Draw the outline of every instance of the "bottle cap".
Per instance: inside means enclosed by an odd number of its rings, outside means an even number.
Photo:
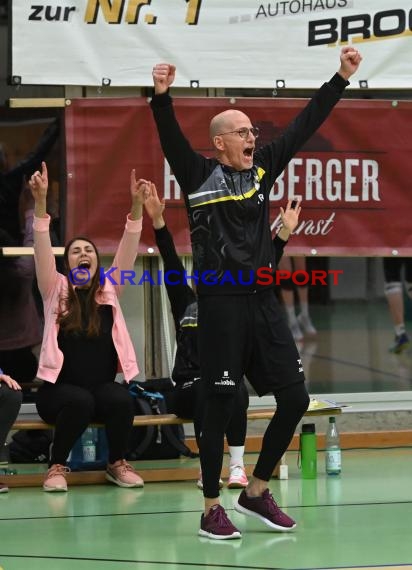
[[[329,417],[329,423],[336,423],[335,417]]]
[[[304,423],[306,424],[302,424],[302,433],[315,433],[315,424],[313,423]]]

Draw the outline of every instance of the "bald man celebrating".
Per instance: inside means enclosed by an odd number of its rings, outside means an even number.
[[[210,121],[210,135],[215,151],[215,158],[206,158],[193,150],[179,127],[168,91],[175,78],[175,66],[163,62],[153,67],[154,94],[151,104],[163,151],[183,192],[189,219],[194,266],[198,274],[198,328],[200,369],[205,395],[200,451],[205,509],[201,517],[199,534],[213,539],[238,539],[242,534],[231,522],[219,500],[219,480],[223,459],[225,430],[233,412],[236,393],[245,374],[259,396],[272,393],[276,399],[276,411],[265,432],[260,453],[249,484],[241,493],[235,505],[235,511],[258,518],[273,531],[288,532],[296,527],[296,522],[279,508],[268,489],[268,483],[275,467],[288,447],[298,423],[307,409],[309,400],[299,353],[275,295],[273,280],[261,277],[260,268],[275,272],[275,255],[269,222],[269,192],[277,178],[291,159],[322,124],[339,100],[351,76],[359,67],[361,56],[354,47],[343,47],[340,56],[340,68],[330,81],[324,84],[279,138],[258,149],[255,144],[260,132],[242,110],[231,109],[221,112]],[[280,208],[283,225],[278,237],[286,243],[293,209],[299,216],[300,204],[294,205],[289,201],[285,210]]]

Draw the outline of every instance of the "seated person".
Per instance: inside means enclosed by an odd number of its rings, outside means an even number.
[[[17,382],[8,375],[4,374],[2,369],[0,369],[0,449],[2,449],[5,444],[8,433],[10,430],[18,415],[22,400],[22,395],[21,388]],[[0,493],[8,492],[8,487],[4,484],[0,482]]]
[[[122,287],[114,284],[108,279],[100,280],[100,260],[96,246],[88,239],[81,237],[70,239],[65,248],[64,259],[68,275],[57,272],[49,234],[50,217],[46,211],[48,180],[46,164],[42,162],[42,170],[34,173],[29,183],[35,201],[34,220],[34,239],[36,272],[39,289],[43,300],[45,321],[38,375],[44,382],[38,391],[36,404],[39,415],[46,422],[55,425],[49,468],[43,485],[44,491],[67,491],[66,473],[70,470],[66,467],[67,458],[75,442],[91,422],[102,422],[105,426],[109,454],[106,479],[122,487],[143,487],[143,480],[125,458],[134,417],[134,401],[126,386],[115,381],[119,364],[127,384],[139,373],[133,345],[118,300]],[[146,180],[136,180],[134,169],[131,173],[130,190],[132,205],[112,267],[117,269],[110,274],[116,282],[120,281],[119,272],[133,269],[142,228],[142,207],[148,184]]]
[[[8,256],[0,256],[0,322],[4,324],[0,329],[0,367],[19,383],[21,384],[24,392],[24,383],[31,383],[35,379],[38,365],[38,361],[32,351],[33,347],[41,343],[42,335],[42,325],[33,293],[33,284],[35,275],[34,260],[33,255],[21,255],[16,257]],[[33,246],[33,203],[29,189],[22,191],[20,202],[22,217],[23,246]],[[0,246],[16,246],[19,244],[4,230],[0,229]]]
[[[166,226],[163,216],[165,206],[158,198],[156,188],[152,183],[150,193],[145,202],[145,208],[152,221],[157,246],[164,263],[164,274],[169,271],[178,272],[179,278],[174,274],[170,281],[179,282],[172,285],[165,281],[167,291],[175,324],[177,348],[172,376],[176,386],[173,411],[179,416],[184,418],[193,419],[195,434],[198,446],[202,420],[202,393],[203,385],[200,381],[200,374],[197,341],[197,302],[195,288],[195,284],[191,287],[184,280],[184,267],[176,252],[173,239]],[[230,472],[227,487],[232,488],[239,488],[246,487],[248,483],[243,461],[247,424],[247,411],[249,400],[248,391],[243,381],[237,395],[237,400],[234,413],[226,431],[226,437],[228,444],[230,456]],[[203,486],[201,472],[197,484],[200,490]],[[220,481],[221,487],[224,482]]]

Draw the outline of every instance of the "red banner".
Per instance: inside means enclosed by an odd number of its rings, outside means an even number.
[[[412,176],[412,138],[409,133],[412,122],[412,102],[401,102],[362,100],[346,100],[340,102],[322,127],[288,165],[271,190],[271,220],[274,231],[279,219],[279,206],[284,206],[289,196],[301,195],[303,206],[299,225],[287,248],[289,254],[319,255],[392,256],[395,249],[401,255],[412,256],[412,239],[409,198]],[[131,169],[135,167],[137,176],[153,180],[166,203],[165,217],[180,253],[190,253],[190,241],[186,214],[179,188],[163,156],[149,105],[145,98],[128,99],[75,99],[66,110],[67,180],[67,237],[84,234],[95,240],[103,252],[113,252],[117,245],[130,204],[129,179]],[[277,137],[305,104],[304,100],[276,99],[245,99],[175,98],[176,113],[182,128],[195,150],[209,156],[214,154],[208,135],[210,118],[230,106],[242,109],[260,129],[258,144],[264,144]],[[145,254],[155,244],[150,221],[146,216],[140,251]]]

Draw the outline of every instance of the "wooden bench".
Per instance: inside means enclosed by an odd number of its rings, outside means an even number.
[[[190,423],[194,420],[177,417],[175,414],[165,414],[161,415],[141,415],[135,416],[133,424],[136,427],[141,427],[153,425],[177,425]],[[34,416],[27,419],[18,418],[11,429],[16,430],[24,429],[28,430],[49,429],[53,429],[54,426],[46,423],[39,418]],[[274,412],[274,408],[264,408],[248,410],[247,415],[248,421],[259,420],[270,420],[273,416]],[[313,416],[337,414],[341,414],[341,409],[337,408],[332,410],[328,408],[319,410],[308,410],[304,416]],[[103,424],[91,424],[95,427],[103,427]]]
[[[138,462],[138,469],[145,482],[166,481],[197,480],[199,469],[199,460],[183,457],[176,460],[167,460],[160,462],[142,460]],[[140,427],[156,425],[171,425],[192,423],[192,420],[178,417],[174,414],[166,414],[162,415],[143,415],[135,416],[133,426]],[[1,475],[1,480],[12,487],[42,486],[44,472],[10,475]],[[68,485],[100,484],[105,482],[105,471],[76,471],[68,474]],[[20,416],[12,426],[12,430],[31,430],[51,429],[55,427],[44,422],[37,416],[28,414],[27,417]],[[248,421],[264,420],[269,421],[273,416],[274,408],[262,408],[260,409],[249,409],[247,413]],[[261,443],[261,436],[247,437],[246,452],[259,452]],[[341,414],[341,408],[331,409],[322,409],[308,410],[304,416],[314,416],[336,414]],[[288,479],[288,468],[283,458],[273,475],[283,479]],[[194,438],[187,438],[186,443],[192,451],[197,451],[197,446]],[[246,472],[250,476],[253,469],[253,465],[246,465]],[[297,439],[296,435],[290,449],[296,449]],[[223,477],[228,477],[227,468],[223,468]],[[103,427],[102,424],[91,424],[95,427]]]

